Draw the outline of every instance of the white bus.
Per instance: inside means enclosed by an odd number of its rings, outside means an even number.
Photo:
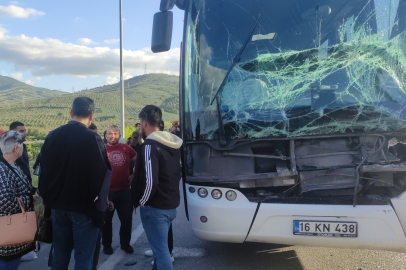
[[[255,242],[341,248],[372,249],[406,252],[406,147],[402,144],[406,139],[406,0],[161,0],[161,11],[155,15],[151,50],[158,52],[169,50],[172,30],[172,9],[175,4],[185,12],[180,74],[180,111],[182,136],[184,140],[183,155],[183,173],[185,201],[189,220],[197,237],[208,240],[234,243]]]

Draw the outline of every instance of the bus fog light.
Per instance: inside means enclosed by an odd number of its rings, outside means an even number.
[[[189,187],[189,192],[191,193],[195,193],[195,191],[196,191],[194,187]]]
[[[221,198],[222,196],[222,192],[218,189],[214,189],[211,193],[212,197],[217,200]]]
[[[226,198],[230,201],[234,201],[237,197],[237,193],[234,191],[231,190],[226,193]]]
[[[202,223],[206,223],[208,221],[207,217],[203,216],[201,216],[200,219]]]
[[[203,198],[207,197],[208,193],[208,191],[204,188],[199,188],[198,191],[198,195],[202,198]]]

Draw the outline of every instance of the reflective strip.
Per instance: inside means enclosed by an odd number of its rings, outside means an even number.
[[[145,150],[145,160],[146,180],[146,186],[144,194],[140,202],[141,205],[145,205],[149,198],[151,193],[153,183],[152,170],[150,155],[151,153],[151,145],[146,145]]]

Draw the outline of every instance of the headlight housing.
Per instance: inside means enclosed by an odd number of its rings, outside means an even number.
[[[228,192],[227,190],[226,197],[229,201],[234,201],[237,197],[237,193],[235,191],[231,190],[229,190]]]
[[[204,198],[208,196],[208,192],[207,189],[203,188],[199,188],[198,191],[198,195],[202,198]]]
[[[211,194],[213,198],[217,200],[221,198],[222,197],[222,193],[221,190],[217,189],[213,189],[215,190],[212,190]]]

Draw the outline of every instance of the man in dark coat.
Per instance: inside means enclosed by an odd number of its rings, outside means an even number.
[[[64,270],[68,269],[71,253],[74,248],[75,264],[75,269],[92,269],[93,254],[95,250],[97,240],[107,205],[108,188],[110,184],[111,165],[109,163],[105,146],[100,136],[88,128],[93,119],[94,103],[89,97],[79,97],[74,100],[70,114],[72,119],[69,123],[54,130],[48,135],[41,150],[40,164],[41,170],[39,181],[39,191],[45,206],[52,209],[53,240],[54,252],[52,263],[52,270]]]
[[[22,156],[18,159],[17,158],[16,164],[21,168],[23,172],[27,177],[27,178],[32,184],[32,180],[29,163],[29,159],[26,145],[24,143],[23,145],[23,152]],[[14,122],[10,124],[9,129],[12,130],[16,131],[22,134],[23,136],[23,140],[25,141],[27,135],[27,131],[24,124],[21,122]]]

